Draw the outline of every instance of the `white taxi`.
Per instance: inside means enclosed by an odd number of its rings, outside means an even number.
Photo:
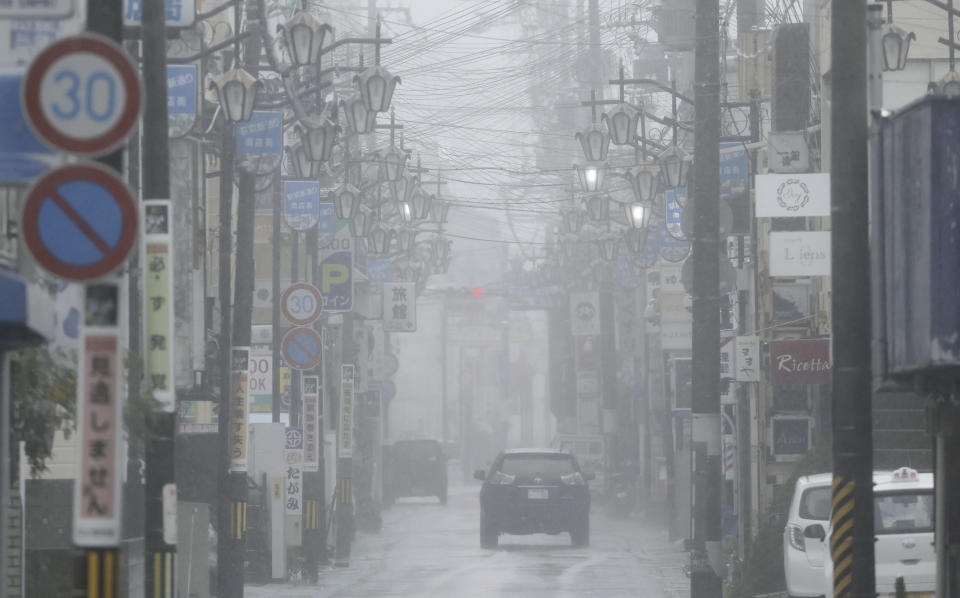
[[[933,598],[936,584],[936,558],[934,544],[934,479],[932,473],[920,473],[911,468],[903,467],[890,473],[875,473],[873,498],[875,541],[875,571],[877,596],[895,596],[895,582],[898,577],[903,577],[907,594],[912,598]],[[833,570],[831,560],[827,552],[824,565],[825,598],[833,598]],[[825,540],[829,546],[829,532]]]
[[[822,473],[800,477],[797,481],[784,529],[783,548],[785,576],[788,595],[792,598],[820,597],[825,593],[825,580],[823,570],[826,553],[825,543],[819,537],[805,537],[804,530],[813,525],[820,525],[821,530],[825,529],[829,522],[831,506],[831,493],[832,473]]]

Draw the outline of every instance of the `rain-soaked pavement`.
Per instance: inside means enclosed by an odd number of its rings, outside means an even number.
[[[440,506],[435,499],[402,499],[384,513],[383,530],[378,534],[358,533],[348,568],[322,570],[319,586],[291,584],[246,585],[246,598],[383,598],[387,597],[492,598],[503,596],[566,598],[619,598],[623,597],[666,598],[689,596],[688,580],[681,569],[687,557],[659,526],[646,525],[639,519],[610,519],[595,505],[591,518],[591,544],[589,548],[570,548],[569,535],[500,536],[500,549],[486,551],[479,546],[479,486],[451,486],[448,506]]]

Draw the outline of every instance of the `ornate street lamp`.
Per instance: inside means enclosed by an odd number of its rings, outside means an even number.
[[[420,185],[420,177],[405,170],[401,176],[395,181],[388,183],[391,195],[396,202],[401,203],[411,203],[414,194]]]
[[[341,128],[324,117],[307,117],[302,120],[303,126],[297,124],[295,129],[310,159],[317,162],[324,162],[329,160],[333,152],[334,146],[337,142],[337,137]]]
[[[398,180],[402,174],[406,162],[409,156],[407,152],[399,148],[395,145],[391,143],[388,147],[377,151],[375,154],[375,158],[379,165],[380,177],[387,182],[394,182]]]
[[[216,91],[221,108],[227,120],[234,123],[249,121],[252,115],[256,98],[256,93],[260,82],[244,69],[240,68],[234,68],[220,76],[213,79],[212,84]]]
[[[610,142],[610,136],[604,128],[594,123],[582,131],[577,133],[575,137],[580,143],[587,161],[592,162],[606,161]]]
[[[398,249],[403,253],[410,253],[415,246],[415,241],[417,232],[415,229],[408,227],[402,227],[395,231],[395,236],[397,240]]]
[[[657,176],[659,171],[655,165],[651,164],[640,164],[629,169],[624,176],[630,184],[636,200],[645,203],[652,203],[657,191],[658,184],[658,180]]]
[[[370,208],[364,205],[359,205],[354,211],[353,215],[349,220],[349,224],[351,235],[357,239],[367,237],[374,223],[374,213]]]
[[[565,232],[569,234],[579,234],[584,224],[585,218],[584,211],[578,208],[567,208],[562,211],[562,215]]]
[[[361,205],[363,199],[361,191],[353,185],[346,183],[336,188],[331,194],[333,200],[336,216],[342,220],[351,220],[359,205]]]
[[[670,189],[674,189],[684,186],[689,168],[689,159],[685,152],[675,144],[659,155],[660,171],[663,178],[664,186]]]
[[[628,248],[633,255],[639,255],[644,251],[649,230],[646,228],[629,228],[624,235],[624,239]]]
[[[632,106],[622,101],[608,112],[602,115],[601,120],[606,126],[609,133],[611,142],[617,145],[632,145],[637,134],[637,130],[640,117],[640,112]]]
[[[374,131],[376,124],[376,113],[368,111],[359,95],[358,94],[340,102],[344,113],[349,131],[355,135],[366,134]]]
[[[652,212],[652,208],[650,204],[643,202],[632,202],[624,204],[624,207],[628,223],[632,229],[647,229],[650,218]]]
[[[370,230],[367,236],[368,248],[372,253],[382,255],[388,253],[391,242],[394,236],[394,231],[380,223],[376,223]]]
[[[607,262],[611,262],[616,257],[618,241],[618,237],[611,234],[607,234],[600,237],[597,242],[601,258]]]
[[[326,23],[322,24],[309,12],[302,10],[297,12],[285,26],[280,25],[292,63],[296,66],[302,66],[316,64],[327,33],[332,33],[332,27]]]
[[[414,220],[414,209],[411,201],[404,201],[400,202],[398,208],[400,213],[401,221],[406,224],[411,224]]]
[[[433,195],[426,192],[420,186],[413,195],[411,204],[413,209],[413,217],[417,220],[425,220],[429,217],[431,207],[433,200]]]
[[[364,107],[370,112],[386,112],[389,108],[396,85],[400,82],[400,77],[391,75],[388,70],[381,66],[375,64],[353,79],[357,84]]]
[[[605,195],[596,195],[587,199],[587,212],[593,222],[606,222],[609,218],[609,209],[610,199]]]
[[[602,189],[605,176],[606,167],[606,163],[601,161],[589,162],[590,161],[575,165],[583,191],[587,193],[594,193]]]
[[[442,264],[448,261],[451,247],[451,241],[441,238],[434,239],[431,247],[434,259],[437,264]]]
[[[450,210],[450,202],[435,196],[431,210],[431,219],[441,225],[447,222],[449,210]]]
[[[949,70],[947,74],[938,81],[937,86],[939,92],[948,96],[956,96],[960,95],[960,74],[953,70]]]
[[[909,52],[911,41],[916,39],[916,34],[905,30],[891,23],[887,23],[881,39],[884,63],[883,67],[884,71],[897,71],[905,69]]]
[[[286,148],[288,163],[295,176],[301,179],[317,179],[321,171],[321,163],[310,159],[303,145],[299,144],[295,146]]]

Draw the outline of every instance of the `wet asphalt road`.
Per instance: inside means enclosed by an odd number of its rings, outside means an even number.
[[[318,586],[287,583],[246,586],[246,598],[380,598],[409,597],[466,598],[470,597],[577,598],[670,598],[689,595],[689,584],[681,569],[686,557],[662,530],[638,519],[610,519],[595,506],[591,518],[591,545],[587,548],[570,548],[569,535],[501,536],[499,550],[480,549],[478,486],[451,486],[448,505],[440,506],[435,499],[402,499],[384,513],[383,530],[378,534],[357,533],[348,568],[323,569]]]

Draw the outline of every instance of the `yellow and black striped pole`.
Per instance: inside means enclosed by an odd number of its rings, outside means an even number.
[[[833,504],[830,548],[834,571],[834,596],[838,598],[873,598],[875,594],[873,507],[873,449],[872,442],[870,265],[868,175],[867,30],[867,0],[844,0],[832,3],[831,46],[831,79],[833,83],[831,114],[831,201],[833,368],[832,408],[833,447]]]
[[[114,548],[108,549],[90,549],[86,550],[83,558],[84,562],[81,568],[82,581],[79,585],[86,590],[86,598],[119,598],[118,590],[119,570],[119,550]]]

